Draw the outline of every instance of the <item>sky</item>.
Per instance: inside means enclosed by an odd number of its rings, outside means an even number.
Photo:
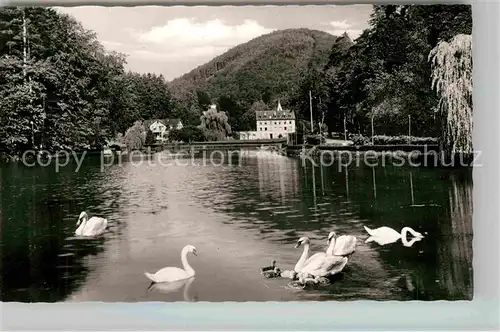
[[[320,6],[178,6],[104,7],[91,6],[73,7],[55,7],[59,11],[71,15],[86,28],[94,31],[106,49],[128,54],[126,68],[133,71],[144,73],[150,72],[163,75],[169,81],[207,62],[235,46],[272,31],[291,28],[307,28],[325,31],[338,36],[346,31],[353,40],[368,26],[369,16],[372,10],[372,5],[324,5]]]

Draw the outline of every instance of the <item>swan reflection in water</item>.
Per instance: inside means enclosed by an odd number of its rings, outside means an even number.
[[[148,292],[150,291],[157,292],[165,294],[170,294],[175,293],[179,291],[184,287],[183,293],[183,297],[184,301],[189,302],[193,302],[197,301],[197,296],[192,296],[190,299],[189,293],[190,285],[194,282],[195,278],[194,276],[187,279],[170,282],[154,283],[153,281],[148,288]]]

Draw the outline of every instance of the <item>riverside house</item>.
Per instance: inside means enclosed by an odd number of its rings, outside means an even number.
[[[146,130],[151,130],[155,137],[156,141],[162,142],[168,139],[168,133],[174,129],[179,130],[183,128],[183,125],[180,119],[155,119],[151,120],[147,120],[143,122],[144,126]]]
[[[240,139],[244,140],[261,139],[272,139],[285,138],[289,139],[291,134],[296,133],[295,115],[293,111],[283,109],[279,101],[278,102],[277,108],[264,111],[256,111],[256,125],[257,131],[252,131],[240,132]]]

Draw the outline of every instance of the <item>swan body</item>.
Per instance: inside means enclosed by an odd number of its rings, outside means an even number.
[[[357,238],[350,235],[343,235],[337,238],[335,232],[330,232],[328,238],[327,242],[329,246],[326,253],[317,254],[315,259],[309,259],[303,266],[298,275],[299,282],[305,284],[309,282],[324,284],[327,284],[325,277],[326,278],[341,272],[347,264],[349,256],[353,254],[356,248]]]
[[[348,261],[348,257],[338,256],[334,256],[326,255],[322,262],[318,264],[310,264],[302,269],[299,275],[299,281],[303,283],[307,281],[309,276],[313,276],[315,279],[332,276],[336,274],[341,272],[344,268]]]
[[[317,253],[306,259],[302,265],[302,267],[309,266],[307,265],[314,264],[320,264],[327,254],[330,249],[330,247],[332,247],[336,244],[334,243],[330,244],[330,236],[327,241],[327,244],[329,244],[329,247],[328,247],[326,252],[321,252]],[[299,271],[295,270],[297,271],[295,272],[300,272],[300,268]]]
[[[331,243],[327,251],[327,255],[342,256],[351,256],[355,252],[357,243],[357,237],[350,235],[342,235],[337,238],[335,232],[330,232],[328,239]]]
[[[357,237],[350,235],[343,235],[337,238],[335,232],[330,232],[327,241],[328,247],[325,253],[317,253],[313,255],[306,260],[303,265],[304,267],[313,264],[321,264],[323,259],[327,256],[344,256],[348,257],[353,254],[356,248],[357,242]]]
[[[392,243],[396,242],[398,239],[394,239],[394,238],[390,239],[379,237],[370,236],[370,237],[366,239],[365,243],[374,242],[382,246]],[[402,237],[401,239],[403,246],[407,247],[411,247],[414,243],[422,240],[422,237],[415,237],[408,241],[406,237]]]
[[[374,241],[382,245],[393,243],[400,239],[405,241],[407,237],[407,233],[411,234],[416,238],[422,239],[424,236],[420,233],[416,231],[409,227],[404,227],[400,233],[395,230],[391,228],[386,226],[380,227],[376,229],[371,229],[365,226],[363,227],[370,236],[364,243]]]
[[[189,264],[187,260],[187,254],[190,252],[197,256],[197,252],[195,247],[191,245],[186,245],[181,252],[181,261],[184,268],[172,267],[166,267],[159,270],[153,274],[146,272],[144,273],[146,277],[155,283],[168,282],[172,282],[187,279],[195,276],[195,272],[193,268]]]
[[[320,253],[316,253],[311,256],[304,262],[303,267],[315,262],[321,261],[325,256],[327,254],[324,252],[318,252]]]
[[[76,225],[79,226],[75,231],[75,235],[80,236],[95,236],[100,235],[104,233],[107,227],[107,219],[99,217],[92,216],[89,220],[86,212],[81,212]]]
[[[308,258],[308,256],[310,245],[310,239],[307,237],[301,237],[297,242],[295,246],[295,249],[299,248],[302,245],[304,245],[304,249],[302,254],[295,266],[294,269],[295,272],[298,273],[302,270],[302,268],[315,262],[321,262],[324,257],[326,253],[317,253]]]

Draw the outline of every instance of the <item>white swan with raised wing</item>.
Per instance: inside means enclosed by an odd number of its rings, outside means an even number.
[[[89,219],[86,212],[81,212],[76,225],[79,226],[75,231],[75,235],[80,236],[95,236],[100,235],[106,231],[107,225],[107,219],[99,217],[94,216]]]
[[[144,273],[147,278],[152,281],[156,283],[165,282],[170,282],[177,281],[189,278],[195,276],[195,272],[193,268],[189,264],[187,260],[187,254],[192,253],[196,256],[198,255],[197,251],[195,247],[191,245],[186,245],[181,252],[181,260],[183,267],[183,269],[176,267],[166,267],[161,269],[153,274],[146,272]]]

